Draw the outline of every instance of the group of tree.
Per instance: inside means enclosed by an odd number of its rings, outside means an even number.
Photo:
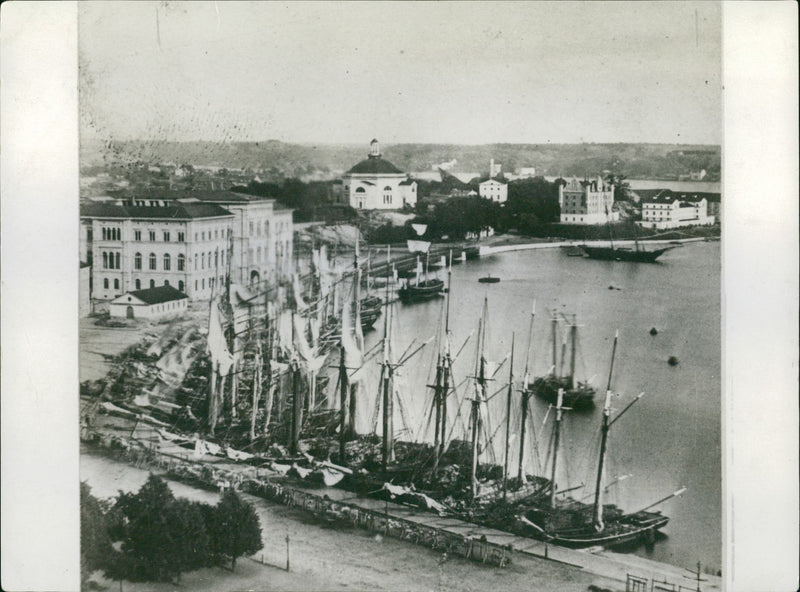
[[[233,490],[225,491],[216,506],[175,497],[163,479],[151,474],[145,484],[135,493],[122,492],[111,502],[100,501],[92,495],[86,482],[81,484],[81,574],[84,584],[94,571],[101,570],[111,579],[137,581],[179,581],[182,573],[203,567],[219,566],[229,562],[233,571],[238,557],[255,553],[263,547],[259,519],[252,505],[245,501]]]
[[[286,179],[281,183],[252,181],[246,186],[238,185],[232,186],[232,191],[245,194],[275,199],[280,204],[286,207],[294,209],[294,222],[300,222],[322,219],[331,222],[352,219],[356,213],[350,208],[332,204],[330,200],[332,181],[312,181],[307,183],[295,178]]]

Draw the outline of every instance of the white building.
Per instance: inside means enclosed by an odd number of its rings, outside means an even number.
[[[642,221],[638,223],[644,228],[663,229],[675,228],[684,226],[713,225],[716,218],[707,214],[707,200],[703,198],[699,200],[682,199],[672,193],[641,201]]]
[[[599,175],[595,180],[578,181],[575,177],[564,185],[559,185],[560,222],[564,224],[574,224],[591,225],[617,221],[619,217],[618,212],[613,211],[614,195],[614,185],[605,183]]]
[[[110,316],[134,319],[136,318],[153,319],[179,315],[187,310],[189,297],[185,294],[171,286],[165,285],[159,287],[127,292],[111,301],[109,305]]]
[[[148,200],[148,205],[133,205],[129,202],[104,202],[87,204],[81,208],[82,229],[85,234],[86,259],[92,266],[92,298],[110,300],[130,291],[171,285],[194,300],[210,298],[215,285],[224,286],[234,215],[216,204],[204,203],[173,203],[161,200]]]
[[[526,178],[531,178],[535,177],[536,173],[535,167],[521,167],[517,173],[517,178],[523,179]]]
[[[485,181],[484,181],[479,184],[479,193],[480,197],[492,200],[493,202],[504,203],[507,201],[508,187],[506,182],[491,178]]]
[[[367,158],[354,166],[342,176],[342,199],[352,207],[358,209],[381,209],[386,210],[399,209],[405,206],[414,206],[417,201],[417,184],[390,162],[382,158],[377,140],[373,139],[370,145],[370,151]]]

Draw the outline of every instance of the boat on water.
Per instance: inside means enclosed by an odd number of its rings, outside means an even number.
[[[408,278],[405,285],[398,290],[398,295],[401,300],[406,303],[410,303],[429,300],[441,296],[444,291],[444,282],[437,277],[429,275],[429,254],[431,243],[427,241],[415,240],[408,240],[408,246],[409,252],[424,252],[426,256],[425,268],[423,273],[421,262],[418,256],[416,269],[417,271],[414,280]]]
[[[496,283],[500,282],[500,278],[492,276],[490,273],[488,276],[482,277],[478,279],[479,284],[480,283]]]
[[[556,404],[559,391],[563,390],[564,404],[574,409],[584,409],[593,407],[596,390],[587,382],[576,381],[576,365],[578,342],[577,331],[578,327],[574,314],[571,320],[560,316],[554,310],[551,322],[552,332],[552,365],[550,371],[547,375],[535,378],[533,382],[527,384],[527,388],[534,394],[552,404]],[[570,353],[569,362],[569,372],[565,375],[558,371],[559,366],[558,349],[558,331],[561,320],[567,320],[569,338],[562,341],[561,366],[565,361],[565,352],[568,340]]]
[[[591,246],[584,244],[579,246],[590,259],[602,260],[636,262],[647,263],[655,263],[660,256],[669,250],[676,248],[676,244],[657,249],[646,249],[640,245],[637,232],[634,236],[634,248],[626,247],[621,247],[614,244],[613,234],[610,222],[609,221],[608,226],[610,241],[610,246]],[[608,216],[608,209],[605,214]]]

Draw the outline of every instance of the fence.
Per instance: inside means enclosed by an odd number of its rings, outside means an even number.
[[[258,470],[251,467],[240,472],[210,467],[201,463],[162,453],[116,435],[99,435],[93,441],[117,459],[141,468],[157,468],[164,471],[170,478],[201,488],[215,490],[231,487],[271,501],[309,513],[326,522],[347,524],[360,529],[420,545],[495,566],[504,567],[511,562],[511,548],[484,540],[461,535],[438,528],[393,516],[387,513],[364,508],[355,504],[331,500],[326,497],[293,488],[260,477]]]
[[[661,581],[655,579],[651,581],[646,578],[630,574],[627,575],[625,592],[697,592],[701,589],[697,585],[691,586],[685,586],[672,583],[665,580]]]

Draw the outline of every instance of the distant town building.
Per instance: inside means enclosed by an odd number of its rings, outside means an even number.
[[[378,141],[374,138],[370,145],[370,151],[367,158],[354,166],[342,176],[342,199],[352,207],[358,209],[374,210],[379,209],[386,210],[399,209],[405,206],[414,206],[417,201],[417,184],[390,162],[382,158]]]
[[[517,173],[517,178],[530,178],[535,177],[536,171],[535,167],[521,167]]]
[[[502,165],[499,163],[495,164],[494,159],[491,159],[490,161],[489,178],[493,178],[497,176],[501,173],[502,169]]]
[[[595,179],[580,181],[574,178],[563,185],[559,185],[560,222],[566,224],[577,224],[592,225],[616,221],[620,218],[618,212],[613,210],[614,196],[614,187],[599,176]]]
[[[453,159],[449,161],[431,165],[431,170],[434,171],[442,170],[447,171],[451,170],[457,163],[457,159]]]
[[[504,203],[507,201],[508,187],[506,181],[491,178],[487,180],[479,183],[479,193],[480,197],[488,199],[498,203]]]
[[[187,310],[189,298],[186,294],[169,285],[127,292],[112,300],[109,305],[110,316],[134,319],[140,318],[153,319],[179,315]]]
[[[701,181],[705,179],[707,175],[707,171],[704,169],[697,171],[690,171],[688,175],[684,174],[678,176],[678,180],[683,181],[687,180],[694,181]]]
[[[666,190],[657,196],[643,199],[641,203],[642,219],[639,223],[643,228],[664,229],[675,228],[685,226],[699,226],[714,225],[715,217],[708,215],[707,201],[705,197],[696,198],[691,196],[676,194],[668,190]]]

